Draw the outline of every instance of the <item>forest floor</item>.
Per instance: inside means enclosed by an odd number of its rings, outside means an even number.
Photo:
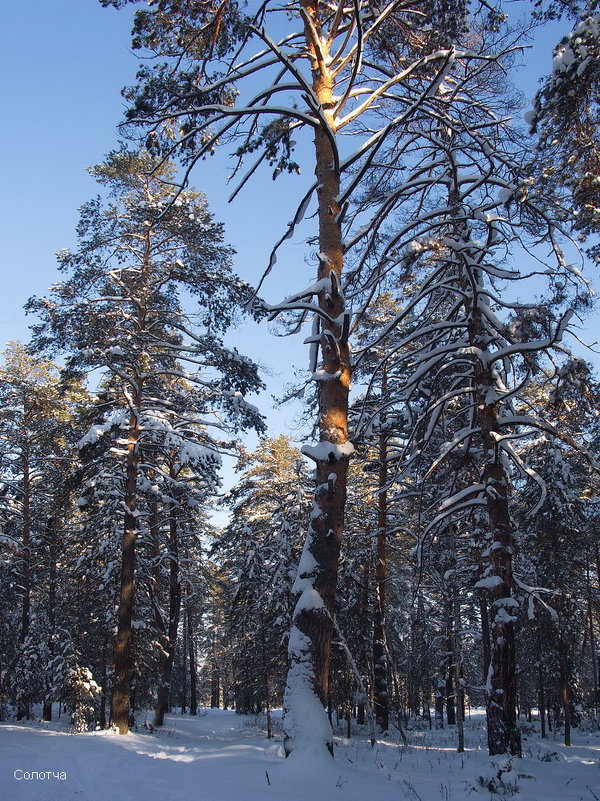
[[[167,801],[336,801],[467,801],[512,799],[516,801],[600,801],[600,734],[575,731],[570,749],[554,738],[541,740],[535,732],[525,733],[523,759],[490,758],[485,748],[484,714],[477,712],[465,723],[466,753],[456,753],[456,731],[452,726],[443,730],[415,729],[408,732],[408,747],[392,739],[378,741],[372,750],[366,737],[337,738],[335,758],[310,759],[297,755],[284,760],[279,716],[275,713],[276,739],[267,741],[261,718],[238,716],[232,711],[206,710],[196,717],[168,715],[163,729],[154,733],[143,727],[125,737],[104,730],[77,735],[68,732],[68,716],[47,724],[40,721],[0,723],[0,800],[9,801],[97,801],[161,799]],[[65,779],[22,777],[48,771],[67,774]]]

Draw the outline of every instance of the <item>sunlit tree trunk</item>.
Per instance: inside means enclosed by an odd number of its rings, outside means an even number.
[[[340,172],[332,141],[335,135],[333,86],[335,78],[328,66],[329,45],[321,32],[320,7],[316,0],[302,0],[307,48],[312,64],[312,80],[313,90],[323,112],[324,120],[315,130],[315,147],[319,232],[319,262],[318,279],[324,283],[319,295],[319,305],[328,318],[320,318],[321,369],[317,383],[319,446],[302,450],[316,462],[316,486],[314,504],[295,589],[300,596],[295,607],[289,644],[289,666],[284,703],[285,750],[288,755],[296,746],[319,745],[333,753],[332,731],[326,714],[334,607],[340,547],[344,526],[348,462],[352,447],[348,441],[348,397],[350,382],[350,361],[344,300],[341,290],[343,263],[342,231],[339,216]]]

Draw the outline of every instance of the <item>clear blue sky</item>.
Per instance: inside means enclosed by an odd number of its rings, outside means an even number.
[[[41,293],[56,278],[54,252],[73,243],[79,205],[95,194],[94,182],[84,170],[86,165],[99,161],[115,141],[115,126],[124,111],[119,89],[135,69],[135,59],[128,50],[130,18],[113,10],[103,10],[96,0],[3,0],[0,10],[0,54],[1,96],[0,151],[2,155],[3,192],[0,202],[1,265],[4,289],[0,297],[0,338],[3,343],[12,338],[28,339],[21,306],[32,293]]]
[[[0,349],[9,339],[28,339],[28,323],[21,308],[31,294],[43,294],[57,277],[54,252],[74,245],[78,206],[96,194],[96,184],[85,171],[86,165],[98,163],[117,142],[116,127],[123,117],[122,85],[132,83],[139,61],[129,49],[133,5],[121,11],[102,8],[97,0],[2,0],[0,7],[0,60],[2,120],[0,130],[4,190],[0,199],[1,268],[3,279],[0,300]],[[216,218],[225,221],[228,240],[238,249],[238,273],[251,282],[263,271],[272,242],[279,237],[312,171],[301,179],[285,176],[274,183],[267,178],[257,192],[247,191],[228,207],[225,164],[211,158],[193,175],[192,184],[207,193]],[[241,349],[261,359],[280,374],[291,361],[304,367],[308,358],[300,338],[275,342],[266,330],[245,327],[240,335]],[[272,300],[312,283],[314,267],[307,263],[305,246],[299,236],[289,245],[266,295]],[[557,40],[559,28],[552,26],[526,58],[528,66],[519,79],[526,94],[533,97],[537,78],[550,69],[552,44]],[[273,418],[278,432],[293,412],[282,411]],[[280,381],[274,378],[272,392]]]

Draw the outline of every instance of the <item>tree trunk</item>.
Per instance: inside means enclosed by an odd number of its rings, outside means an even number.
[[[568,678],[567,660],[564,654],[566,644],[559,639],[559,643],[561,643],[561,652],[559,655],[559,668],[560,688],[561,698],[564,716],[564,742],[565,746],[571,746],[571,719],[570,696],[570,688]]]
[[[338,157],[331,143],[335,136],[333,76],[328,66],[327,38],[321,36],[321,11],[317,0],[302,0],[307,50],[312,63],[313,90],[323,112],[323,120],[315,132],[315,146],[319,231],[319,264],[318,279],[323,282],[318,301],[322,311],[327,317],[320,316],[315,340],[321,347],[322,362],[317,383],[319,442],[317,447],[305,447],[302,451],[316,462],[316,486],[313,510],[294,589],[299,597],[294,610],[289,641],[289,664],[284,701],[285,752],[288,756],[295,747],[319,750],[326,748],[333,754],[333,736],[326,712],[334,609],[340,546],[343,532],[348,462],[353,449],[348,440],[348,397],[351,373],[348,340],[348,325],[343,296],[340,291],[343,266],[343,249],[339,202],[340,184]]]
[[[490,589],[494,618],[492,622],[492,652],[488,679],[487,708],[488,743],[490,755],[509,753],[521,757],[521,740],[516,718],[516,665],[513,610],[516,603],[512,597],[512,563],[513,541],[508,507],[507,488],[507,476],[500,462],[488,462],[483,471],[482,483],[489,487],[487,500],[492,542],[490,549],[491,576],[497,577],[500,582]]]
[[[182,715],[186,713],[187,707],[187,628],[184,624],[182,635],[181,664],[182,662],[182,680],[180,700],[180,710]]]
[[[389,726],[389,701],[385,622],[385,598],[387,565],[386,560],[387,521],[388,509],[387,486],[387,435],[382,429],[379,433],[378,452],[379,467],[378,484],[378,503],[375,572],[375,594],[373,630],[373,676],[374,708],[376,721],[380,734],[387,735]],[[387,374],[384,367],[381,382],[381,398],[385,399],[387,392]],[[385,415],[382,411],[380,415],[380,426],[385,427]]]
[[[105,729],[107,726],[106,713],[106,704],[108,685],[108,672],[107,668],[108,654],[108,635],[105,633],[103,637],[102,658],[101,687],[101,691],[99,715],[99,725],[101,729]]]
[[[57,570],[58,547],[57,526],[58,522],[56,516],[52,515],[49,519],[47,525],[47,540],[49,557],[48,574],[49,572],[48,585],[48,601],[47,606],[48,628],[49,628],[47,642],[48,652],[51,659],[54,654],[54,644],[56,624],[56,604]],[[52,698],[50,694],[50,687],[47,687],[43,705],[42,720],[47,721],[52,721]],[[56,497],[54,500],[56,506],[59,503]]]
[[[538,667],[539,683],[539,714],[541,726],[541,737],[546,739],[546,725],[545,702],[544,684],[541,666]]]
[[[446,632],[445,643],[447,664],[445,673],[446,677],[445,693],[446,711],[447,725],[456,725],[456,710],[454,688],[456,686],[454,671],[455,667],[454,658],[455,649],[454,634],[453,606],[451,600],[447,600],[445,605],[446,627]]]
[[[490,664],[486,680],[486,708],[489,755],[509,753],[521,757],[521,740],[516,717],[516,669],[514,623],[516,618],[512,614],[518,605],[512,596],[512,560],[514,545],[508,499],[508,477],[499,447],[501,409],[498,392],[498,382],[494,367],[488,361],[490,350],[481,304],[487,302],[482,271],[476,267],[481,256],[480,251],[470,252],[471,233],[468,222],[469,216],[462,207],[457,165],[450,155],[453,180],[449,194],[449,204],[455,221],[453,235],[464,243],[457,267],[462,273],[462,281],[469,301],[466,309],[468,341],[474,350],[472,386],[474,402],[472,409],[471,428],[480,430],[482,457],[482,466],[480,482],[484,486],[490,537],[486,578],[492,578],[497,582],[489,588],[491,603],[491,647]]]
[[[587,616],[589,627],[591,658],[593,697],[593,704],[595,712],[595,718],[597,722],[600,720],[599,714],[600,710],[600,684],[598,672],[598,661],[596,649],[596,638],[594,629],[594,625],[592,603],[592,590],[590,581],[589,568],[587,574],[587,587],[588,601]]]
[[[361,591],[359,597],[359,618],[361,625],[368,626],[370,602],[370,560],[366,559],[363,568],[363,575]],[[363,726],[366,721],[366,712],[368,700],[367,695],[361,696],[357,704],[357,724]],[[368,667],[369,663],[369,658],[367,650],[368,637],[361,637],[360,644],[360,665],[365,671]],[[370,526],[367,524],[365,527],[365,544],[366,550],[370,553],[372,542]]]
[[[148,504],[149,510],[149,530],[152,553],[152,565],[150,589],[151,600],[153,608],[154,618],[154,625],[160,640],[165,634],[165,625],[160,604],[161,580],[160,539],[160,521],[158,503],[157,499],[151,499]]]
[[[197,716],[197,690],[195,641],[192,618],[192,611],[189,602],[186,604],[188,635],[189,661],[190,677],[190,715]]]
[[[213,664],[211,674],[211,708],[220,708],[220,683],[218,667],[216,661]]]
[[[435,729],[444,729],[444,705],[446,686],[446,681],[444,673],[445,667],[445,658],[444,661],[444,665],[439,668],[436,678],[434,711],[435,723]]]
[[[158,728],[164,724],[164,716],[168,708],[174,660],[176,650],[181,606],[181,590],[179,569],[177,506],[175,500],[169,504],[169,526],[168,543],[169,565],[169,620],[167,634],[160,657],[160,681],[153,725]]]
[[[19,637],[19,643],[24,644],[29,633],[31,612],[31,478],[28,448],[23,448],[22,469],[23,473],[22,482],[23,497],[22,506],[22,545],[21,574],[20,578],[22,599],[21,616],[21,625]],[[17,720],[30,719],[30,703],[29,692],[27,688],[20,688],[23,695],[20,695],[17,706]]]
[[[482,640],[483,674],[483,683],[485,684],[487,681],[491,659],[491,638],[488,605],[485,591],[480,590],[478,594],[478,601],[480,616]]]
[[[29,632],[30,624],[31,573],[31,484],[29,458],[26,450],[23,457],[23,477],[22,481],[23,491],[22,542],[22,560],[21,583],[22,602],[21,619],[20,642],[24,643]]]
[[[459,639],[461,629],[460,610],[460,605],[457,594],[457,588],[455,588],[455,593],[453,601],[453,624],[454,630],[452,640],[452,671],[454,682],[454,690],[456,702],[456,719],[458,739],[457,750],[460,754],[464,752],[464,722],[465,714],[464,693],[462,669],[461,650]]]
[[[137,482],[139,461],[138,446],[140,431],[138,411],[132,411],[129,427],[126,470],[124,531],[122,543],[120,592],[117,633],[114,655],[114,678],[112,698],[112,721],[122,735],[128,733],[131,700],[130,696],[132,668],[132,624],[135,596],[135,553],[137,534]],[[141,384],[138,382],[138,393],[134,401],[134,409],[140,410]]]
[[[521,740],[516,718],[516,665],[513,610],[516,603],[512,597],[512,562],[513,542],[507,496],[507,477],[502,464],[489,462],[484,469],[482,481],[489,488],[487,502],[493,544],[490,549],[491,575],[500,578],[500,583],[490,589],[494,618],[492,624],[492,651],[488,683],[487,707],[488,745],[491,756],[507,753],[521,757]]]
[[[486,487],[486,500],[491,540],[488,550],[489,558],[488,576],[495,578],[496,584],[489,588],[492,615],[491,634],[491,659],[486,684],[486,711],[489,749],[490,755],[509,754],[521,757],[521,739],[516,716],[516,662],[513,612],[518,605],[512,596],[512,563],[514,544],[508,501],[508,476],[502,461],[497,442],[500,433],[499,420],[500,411],[497,401],[490,403],[487,398],[496,391],[496,383],[491,368],[478,358],[475,365],[474,387],[478,420],[483,448],[483,468],[480,482]],[[471,343],[483,353],[487,353],[487,342],[482,333],[481,314],[479,308],[473,308],[469,331]]]

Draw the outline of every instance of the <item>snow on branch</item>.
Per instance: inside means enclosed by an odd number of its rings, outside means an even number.
[[[304,455],[316,462],[327,461],[333,464],[338,461],[349,458],[354,451],[354,445],[349,441],[339,444],[333,443],[324,439],[315,445],[306,445],[302,446],[301,451]]]
[[[429,532],[452,515],[468,511],[476,507],[487,506],[488,502],[485,497],[478,496],[469,499],[463,503],[457,503],[438,514],[425,528],[422,534],[422,540],[429,534]],[[479,487],[482,485],[473,485]],[[473,489],[472,487],[467,489]]]
[[[489,364],[502,360],[511,355],[521,353],[546,350],[561,342],[563,336],[574,313],[571,308],[564,313],[554,334],[550,337],[540,340],[535,340],[531,342],[525,342],[515,343],[489,354]]]
[[[536,587],[532,587],[523,582],[513,573],[513,580],[517,587],[525,592],[528,596],[528,617],[530,620],[535,618],[534,603],[535,599],[547,610],[554,621],[558,623],[558,615],[555,609],[543,600],[541,596],[542,593],[554,595],[555,591],[546,588]]]

